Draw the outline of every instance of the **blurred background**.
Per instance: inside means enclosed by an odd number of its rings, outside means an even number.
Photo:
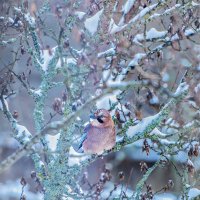
[[[104,32],[107,27],[106,17],[112,14],[116,24],[119,22],[125,1],[120,1],[116,6],[116,11],[112,13],[106,6],[104,1],[83,0],[76,6],[76,1],[65,1],[61,0],[41,1],[37,0],[21,1],[1,0],[0,7],[1,40],[0,53],[0,89],[7,84],[8,93],[15,92],[7,98],[10,111],[20,124],[26,126],[31,133],[36,134],[33,113],[35,104],[20,81],[15,77],[11,80],[9,69],[26,80],[31,89],[37,88],[41,81],[41,75],[33,65],[24,40],[24,27],[19,24],[13,27],[13,20],[17,20],[14,7],[26,6],[32,17],[37,18],[37,30],[40,45],[44,55],[51,56],[51,49],[58,44],[53,38],[59,35],[61,26],[69,29],[67,40],[63,44],[79,51],[84,47],[86,56],[77,61],[80,66],[87,66],[87,71],[77,71],[81,73],[86,73],[86,76],[75,77],[80,81],[74,80],[75,87],[82,88],[71,105],[73,112],[88,99],[88,95],[94,95],[104,91],[98,88],[105,73],[104,68],[110,63],[108,58],[96,58],[97,53],[107,50],[112,44],[116,44],[118,53],[114,61],[113,76],[122,70],[137,52],[147,52],[163,43],[162,39],[146,41],[145,48],[133,42],[137,35],[153,27],[160,31],[168,31],[168,37],[171,37],[185,26],[189,28],[199,29],[198,25],[199,21],[199,6],[197,9],[189,8],[170,14],[151,22],[131,27],[128,34],[120,32],[115,35],[109,35]],[[131,118],[136,121],[154,115],[159,112],[161,107],[167,103],[170,97],[159,91],[160,87],[168,88],[171,92],[175,91],[186,71],[192,67],[192,78],[187,80],[190,85],[190,93],[198,109],[200,104],[200,86],[196,87],[200,79],[199,71],[200,51],[200,37],[198,32],[188,39],[181,31],[179,36],[184,38],[148,57],[141,64],[143,72],[133,69],[127,76],[127,80],[150,80],[151,85],[140,90],[128,89],[119,103],[115,93],[111,94],[91,105],[91,109],[84,112],[77,121],[76,134],[80,135],[83,130],[83,126],[89,119],[90,110],[94,108],[104,108],[109,109],[112,104],[118,103],[117,109],[112,110],[112,116],[117,119],[116,130],[120,131],[126,121]],[[147,169],[160,159],[159,153],[153,150],[155,143],[149,139],[143,139],[125,147],[119,151],[99,158],[82,171],[82,177],[77,177],[83,190],[89,190],[102,179],[102,173],[107,176],[104,193],[100,197],[105,200],[114,184],[117,189],[112,191],[119,194],[121,199],[125,198],[125,193],[120,194],[123,188],[126,193],[133,191]],[[0,175],[0,200],[11,200],[20,199],[23,192],[29,200],[43,199],[43,190],[34,177],[35,168],[32,160],[28,155],[19,160],[10,168]],[[144,191],[152,192],[155,199],[178,199],[182,190],[182,181],[176,170],[183,171],[183,166],[188,157],[187,151],[180,151],[172,157],[172,161],[153,171],[144,187]],[[161,124],[159,130],[165,132],[176,130],[196,118],[196,109],[187,103],[192,99],[188,98],[173,108],[168,121]],[[56,107],[59,100],[64,101],[68,89],[65,84],[49,90],[45,105],[45,110],[44,114],[45,124],[55,120],[60,120],[64,117],[60,109]],[[12,130],[4,114],[0,111],[0,161],[5,159],[19,148],[19,143],[11,136]],[[98,34],[91,37],[85,24],[86,19],[92,17],[105,6],[105,11]],[[140,10],[156,2],[143,0],[135,2],[135,7],[125,17],[125,22],[129,21],[131,17],[136,15]],[[194,141],[199,142],[199,128],[187,134],[185,141]],[[193,160],[195,171],[188,176],[191,183],[195,175],[200,170],[200,160],[198,156]],[[47,136],[51,148],[56,148],[57,137]],[[158,12],[161,13],[175,5],[175,1],[171,1]],[[59,72],[54,81],[66,82],[65,77]],[[11,38],[16,38],[15,42],[9,42],[5,45],[1,42]],[[189,18],[187,22],[183,20],[184,15]],[[154,77],[158,76],[162,79],[157,81]],[[199,190],[199,177],[196,181]],[[67,59],[74,59],[72,54]],[[153,148],[145,149],[145,145]],[[22,177],[26,180],[25,187]],[[111,0],[111,7],[115,5]],[[173,31],[169,31],[170,24]],[[30,38],[29,45],[33,45]],[[72,23],[75,17],[76,21]]]

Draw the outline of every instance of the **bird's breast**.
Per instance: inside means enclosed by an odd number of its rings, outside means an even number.
[[[108,150],[112,148],[115,144],[115,132],[113,127],[104,128],[100,128],[92,127],[88,133],[87,138],[84,142],[83,145],[84,152],[88,153],[101,154],[104,150]]]

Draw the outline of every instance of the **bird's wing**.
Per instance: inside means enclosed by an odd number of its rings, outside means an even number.
[[[84,133],[88,133],[91,128],[92,127],[90,123],[89,123],[85,126],[84,131]]]
[[[90,123],[89,125],[88,123],[84,129],[84,132],[81,137],[80,142],[79,140],[78,146],[75,147],[74,145],[75,152],[76,151],[79,153],[83,153],[83,148],[82,150],[83,142],[87,139],[87,135],[91,127]]]

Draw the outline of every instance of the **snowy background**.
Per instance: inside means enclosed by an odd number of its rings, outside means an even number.
[[[200,163],[199,149],[200,105],[200,42],[199,1],[182,1],[154,0],[156,1],[136,0],[102,1],[98,0],[70,1],[65,0],[53,1],[25,0],[23,1],[2,1],[0,8],[0,28],[1,32],[0,41],[0,90],[1,94],[0,109],[0,161],[2,162],[25,144],[31,142],[33,137],[48,125],[55,125],[65,119],[67,125],[48,133],[40,140],[31,144],[31,151],[25,153],[10,166],[5,169],[0,165],[0,200],[30,199],[112,199],[116,196],[120,199],[126,198],[160,199],[167,200],[193,198],[200,195],[199,179]],[[71,145],[79,139],[86,123],[89,119],[89,113],[98,108],[109,109],[114,121],[117,133],[117,144],[113,152],[106,152],[102,157],[93,159],[90,155],[76,154]]]

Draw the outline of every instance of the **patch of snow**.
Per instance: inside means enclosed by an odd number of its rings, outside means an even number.
[[[115,110],[118,110],[120,118],[120,120],[125,122],[127,118],[128,120],[129,118],[128,114],[130,113],[130,109],[129,111],[125,106],[122,105],[122,106],[123,113],[120,109],[122,108],[120,108],[121,106],[119,105],[116,106],[117,109]]]
[[[103,52],[99,53],[98,53],[97,57],[100,58],[104,57],[111,56],[115,55],[116,51],[116,48],[114,47],[112,48],[111,48]]]
[[[77,62],[75,58],[67,58],[66,62],[68,66],[72,66],[77,65]]]
[[[182,58],[181,60],[181,64],[185,67],[191,67],[192,65],[192,64],[188,59]]]
[[[177,143],[175,141],[171,141],[167,139],[160,139],[159,142],[163,145],[167,145],[165,146],[169,145],[173,145]]]
[[[192,29],[186,29],[185,31],[185,35],[188,36],[194,34],[196,32]]]
[[[109,101],[113,104],[117,102],[118,102],[116,97],[118,93],[119,95],[120,91],[116,92],[118,91],[116,91],[111,94],[106,95],[103,97],[97,100],[96,103],[97,108],[99,109],[103,108],[108,110],[110,107]]]
[[[158,128],[156,128],[149,134],[152,135],[156,135],[161,138],[167,137],[166,136],[166,134],[161,132]]]
[[[200,169],[200,156],[198,157],[194,160],[194,166],[196,171],[199,171]],[[200,147],[199,150],[200,152]]]
[[[100,17],[102,14],[104,9],[101,9],[101,10],[97,12],[94,16],[91,17],[86,19],[84,23],[85,25],[85,27],[93,36],[94,34],[97,30],[100,18]]]
[[[200,4],[196,3],[197,2],[192,1],[192,6],[199,6]]]
[[[22,189],[22,185],[20,184],[20,180],[16,180],[18,181],[8,181],[5,183],[0,183],[0,195],[1,199],[6,200],[15,199],[19,199],[19,198],[21,194]],[[25,194],[27,199],[30,200],[41,200],[43,199],[43,195],[40,193],[33,193],[29,190],[29,186],[27,184],[24,188],[24,194]]]
[[[17,137],[20,138],[22,140],[24,141],[22,142],[27,142],[31,140],[29,139],[33,136],[31,134],[25,126],[19,125],[18,124],[16,125]]]
[[[7,100],[6,101],[4,97],[4,102],[7,110],[9,110],[9,108]],[[3,106],[1,100],[0,101],[0,110],[3,110]]]
[[[53,151],[55,151],[57,146],[58,140],[60,136],[60,132],[59,134],[53,135],[46,135],[46,139],[48,143],[49,148]]]
[[[131,61],[129,62],[128,67],[130,67],[138,65],[141,59],[145,57],[147,55],[144,53],[137,53]]]
[[[159,31],[154,28],[152,28],[148,31],[147,31],[146,35],[146,39],[152,40],[153,39],[165,37],[167,35],[167,31]]]
[[[111,19],[109,26],[108,32],[111,34],[113,34],[119,32],[127,26],[127,25],[120,26],[116,25],[113,19]]]
[[[19,146],[19,142],[18,144],[17,140],[12,137],[11,138],[6,136],[10,134],[10,132],[6,131],[6,132],[4,131],[1,138],[2,138],[0,141],[0,148],[8,148],[13,149],[13,151],[17,149]]]
[[[40,65],[42,69],[44,72],[48,70],[48,65],[50,61],[53,57],[55,49],[53,48],[50,50],[46,49],[41,51],[41,55],[43,56],[43,63],[41,63],[37,58],[37,61]]]
[[[188,91],[189,86],[188,85],[186,82],[184,82],[180,84],[177,89],[175,93],[174,92],[174,96],[180,96],[185,90],[185,92]]]
[[[200,71],[200,63],[197,67],[197,70]]]
[[[43,58],[43,62],[41,63],[37,58],[37,61],[40,65],[43,71],[46,72],[48,70],[48,66],[51,60],[54,56],[57,48],[57,46],[54,47],[49,50],[50,49],[45,49],[41,51],[41,54]],[[56,65],[56,69],[60,68],[61,66],[61,60],[59,59]]]
[[[123,104],[122,107],[118,104],[117,103],[118,103],[117,96],[122,91],[118,90],[114,90],[112,94],[109,94],[103,97],[98,100],[97,99],[96,105],[98,109],[104,108],[105,109],[109,110],[110,108],[110,103],[112,104],[116,104],[115,109],[121,110],[122,109],[125,115],[126,115],[130,112]],[[113,110],[110,112],[111,116],[115,114],[115,110]],[[124,116],[119,115],[122,117],[122,121],[124,117]]]
[[[79,116],[75,119],[78,121],[81,121],[81,118]]]
[[[40,168],[44,167],[44,165],[43,161],[39,161],[38,165],[39,165]]]
[[[40,92],[42,92],[41,89],[37,89],[39,90],[33,90],[35,91],[33,92],[39,96],[41,96],[42,93]]]
[[[168,9],[167,8],[163,14],[166,14],[181,6],[181,4],[177,4],[172,7]]]
[[[178,123],[177,125],[176,122],[172,119],[174,118],[170,118],[166,120],[168,121],[165,122],[165,124],[170,125],[172,125],[173,122],[173,126],[179,127]]]
[[[95,92],[96,97],[97,96],[100,96],[102,93],[103,92],[101,88],[97,88]]]
[[[180,151],[179,150],[178,154],[177,154],[173,156],[172,155],[172,159],[179,163],[186,163],[188,158],[188,154],[186,152]]]
[[[27,21],[31,28],[35,28],[36,26],[35,22],[35,18],[30,15],[30,13],[28,13],[24,15],[26,21]]]
[[[18,13],[21,13],[21,8],[18,8],[14,6],[14,10]]]
[[[71,146],[69,150],[69,154],[68,165],[70,167],[76,165],[80,165],[82,161],[86,160],[88,159],[88,155],[81,153],[76,152],[72,146]]]
[[[191,188],[188,193],[189,199],[190,200],[191,200],[196,197],[200,195],[200,190],[196,188]]]
[[[135,0],[126,0],[128,1],[124,4],[126,5],[123,5],[122,10],[123,13],[126,14],[130,11],[133,6],[135,2]]]
[[[150,104],[155,105],[159,104],[159,100],[157,96],[155,95],[153,95],[153,96],[149,101]]]
[[[9,16],[8,21],[11,25],[12,24],[14,23],[14,20],[10,17]]]
[[[194,89],[195,93],[196,93],[200,92],[200,83],[198,83],[196,87]]]
[[[121,89],[126,87],[130,85],[135,85],[133,84],[137,85],[142,83],[138,83],[137,81],[129,81],[125,82],[118,80],[114,81],[110,80],[107,81],[107,86],[111,88],[117,88]]]
[[[171,41],[174,41],[179,39],[179,37],[177,33],[175,34],[171,37]]]
[[[141,44],[140,42],[144,40],[144,34],[137,34],[133,39],[132,41],[136,44],[142,45]]]
[[[194,166],[193,162],[189,159],[188,158],[187,164],[190,166],[194,167]]]
[[[112,76],[111,73],[111,69],[109,68],[110,69],[106,69],[102,71],[102,79],[103,81],[108,80],[109,81]]]
[[[162,76],[162,81],[165,82],[169,82],[170,78],[170,75],[168,73],[164,73]]]
[[[152,122],[152,121],[157,119],[158,118],[158,114],[155,115],[151,116],[150,116],[142,119],[138,124],[134,126],[130,126],[126,133],[127,137],[131,138],[135,135],[138,135],[142,133]]]
[[[157,194],[155,195],[153,199],[156,200],[177,200],[177,196],[174,194],[167,192],[163,192],[165,193]]]
[[[162,14],[155,13],[149,17],[151,18],[149,19],[154,19],[154,18],[169,14],[169,13],[178,8],[181,7],[181,4],[178,4],[174,5],[174,6],[170,8],[165,10]]]
[[[138,14],[132,19],[131,19],[129,23],[133,23],[137,21],[137,20],[142,18],[143,17],[149,12],[153,9],[159,4],[157,3],[155,4],[154,4],[145,8],[141,10],[139,14]]]
[[[76,10],[75,14],[75,16],[76,14],[81,21],[86,14],[85,12],[77,11]]]
[[[114,189],[115,185],[114,187],[114,183],[110,182],[107,182],[104,187],[103,191],[101,193],[101,199],[108,199],[109,196],[109,199],[114,199],[120,196],[122,192],[122,190],[121,190],[123,186],[120,183],[116,189]],[[127,199],[131,199],[131,197],[133,193],[133,191],[131,189],[127,188],[126,189],[126,195]],[[113,190],[112,194],[110,194],[110,191]]]
[[[165,37],[166,37],[167,33],[167,31],[159,31],[154,28],[151,28],[150,30],[146,32],[146,40],[161,39]],[[137,34],[133,39],[132,41],[137,44],[141,45],[141,43],[139,43],[145,40],[144,35],[145,34]]]
[[[135,2],[135,0],[127,0],[127,1],[122,7],[122,8],[123,15],[118,25],[120,26],[123,25],[125,16],[131,9],[133,6]]]

